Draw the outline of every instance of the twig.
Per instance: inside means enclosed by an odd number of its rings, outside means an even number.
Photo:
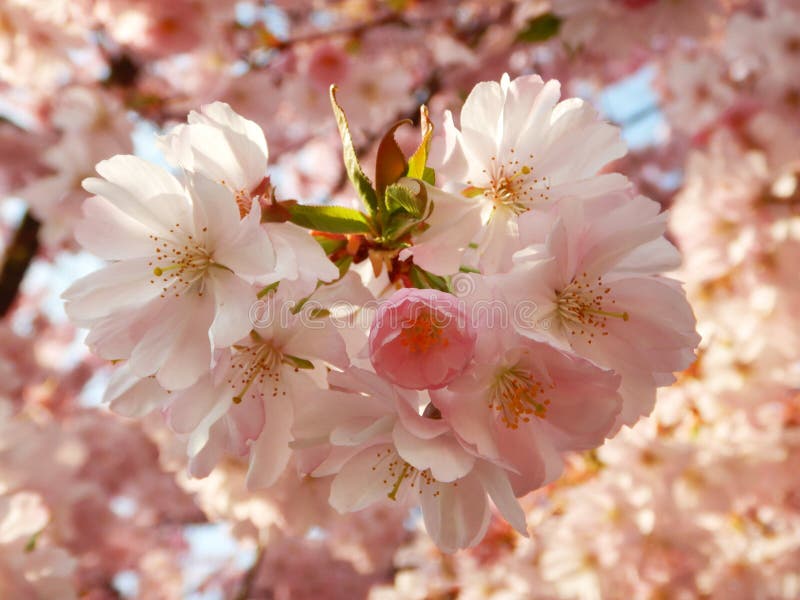
[[[16,299],[19,287],[29,266],[39,249],[38,234],[41,225],[30,213],[26,212],[11,242],[6,250],[0,275],[0,318],[6,315]]]
[[[252,587],[264,556],[265,551],[263,546],[259,545],[255,559],[253,564],[244,575],[240,588],[234,600],[248,600],[250,597]]]

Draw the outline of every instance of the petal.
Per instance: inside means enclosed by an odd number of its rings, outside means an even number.
[[[166,417],[170,428],[177,433],[183,434],[193,432],[212,411],[218,402],[218,395],[211,381],[210,375],[206,375],[189,388],[173,393]],[[205,426],[206,434],[213,422]],[[190,451],[190,456],[197,453]],[[198,448],[203,446],[202,442]]]
[[[193,294],[178,297],[156,298],[152,303],[151,321],[145,325],[147,328],[132,353],[130,359],[130,367],[137,375],[146,376],[157,372],[158,382],[167,389],[181,389],[193,384],[200,376],[210,368],[211,352],[208,336],[208,328],[211,324],[213,312],[213,301],[208,296],[200,297]]]
[[[475,472],[478,478],[505,520],[511,524],[514,529],[522,535],[528,538],[526,519],[525,514],[514,494],[507,475],[502,468],[493,465],[487,461],[477,461],[475,468]]]
[[[122,416],[132,418],[140,418],[169,401],[170,397],[167,391],[160,387],[154,377],[140,378],[131,372],[127,364],[123,365],[115,370],[110,379],[103,396],[103,401],[109,403],[111,411]]]
[[[393,439],[399,455],[406,461],[420,471],[429,469],[436,480],[443,482],[450,482],[465,476],[471,471],[475,462],[475,457],[467,452],[452,435],[442,435],[429,439],[425,439],[414,436],[398,422],[393,431]]]
[[[217,420],[212,426],[208,434],[208,440],[197,453],[190,457],[188,467],[188,471],[191,476],[197,478],[203,478],[208,476],[221,459],[224,453],[226,444],[225,433],[225,426],[222,420]]]
[[[220,241],[213,254],[214,260],[239,275],[256,278],[269,276],[275,267],[275,252],[269,237],[260,223],[260,209],[258,203],[254,203],[250,212],[238,225],[234,230],[235,235]]]
[[[493,429],[490,425],[494,417],[486,396],[487,392],[484,386],[478,384],[473,387],[471,392],[454,392],[449,390],[432,392],[431,396],[435,405],[439,408],[447,422],[458,435],[466,442],[473,445],[481,456],[492,459],[500,459],[500,452],[495,442]]]
[[[305,307],[299,313],[302,318],[292,329],[289,337],[284,344],[284,351],[294,356],[309,359],[320,359],[341,369],[349,367],[349,359],[344,342],[338,330],[329,319],[312,318]]]
[[[87,250],[107,260],[120,260],[153,255],[154,244],[149,237],[152,230],[144,223],[134,218],[107,199],[94,195],[83,202],[83,218],[75,225],[75,238]]]
[[[431,484],[422,486],[421,503],[423,517],[427,532],[442,551],[450,553],[475,545],[484,537],[490,521],[491,515],[486,493],[477,476],[472,476],[458,480],[457,484]]]
[[[438,275],[445,276],[459,272],[462,257],[469,245],[477,236],[481,230],[481,203],[474,199],[463,198],[427,186],[429,200],[433,203],[433,211],[426,223],[430,226],[427,230],[415,238],[413,246],[401,251],[400,259],[413,255],[415,263],[424,269]]]
[[[493,139],[500,139],[500,132],[499,128],[502,124],[503,112],[505,100],[505,94],[499,83],[484,81],[475,85],[468,96],[463,105],[460,116],[460,121],[462,133],[469,129],[471,134],[477,132],[484,132]],[[496,151],[496,147],[489,150],[492,155]]]
[[[250,464],[247,475],[247,488],[251,490],[269,487],[275,482],[284,470],[291,455],[289,443],[292,439],[291,432],[293,413],[292,405],[286,396],[280,396],[267,401],[265,408],[265,420],[263,429],[259,437],[251,446]]]
[[[191,205],[183,187],[175,177],[163,168],[131,155],[118,155],[97,164],[96,170],[105,179],[89,178],[83,181],[83,188],[92,194],[103,197],[134,219],[153,229],[168,229],[176,223],[186,223],[191,211]],[[175,201],[167,204],[157,199],[166,197],[173,198],[182,198],[182,201]]]
[[[65,310],[70,318],[76,322],[81,323],[103,318],[147,303],[160,295],[161,289],[156,283],[149,283],[153,276],[149,258],[138,258],[114,263],[80,279],[70,286],[61,296],[65,301]]]
[[[339,270],[327,256],[321,246],[307,230],[292,223],[268,223],[263,226],[275,247],[277,268],[284,273],[283,278],[294,279],[300,276],[314,280],[331,281],[339,277]]]
[[[208,280],[215,304],[215,315],[209,330],[209,334],[213,348],[222,348],[230,346],[247,335],[253,329],[251,310],[257,299],[255,288],[229,271],[221,269],[210,269]]]
[[[375,457],[390,450],[390,446],[377,445],[369,447],[352,457],[341,469],[332,482],[329,501],[331,506],[340,513],[358,511],[385,497],[390,488],[383,481],[384,476],[383,471],[372,469],[379,460]]]
[[[197,236],[205,239],[205,245],[213,254],[222,242],[228,238],[239,228],[240,222],[239,208],[232,193],[227,187],[200,175],[194,175],[189,178],[191,194],[193,201],[193,214],[195,230]]]
[[[202,106],[200,115],[192,110],[188,117],[189,124],[204,123],[219,128],[224,132],[232,153],[236,157],[236,161],[242,170],[244,179],[249,185],[245,188],[249,191],[260,183],[265,174],[268,158],[268,147],[263,131],[258,124],[239,115],[227,104],[223,102],[216,102]]]

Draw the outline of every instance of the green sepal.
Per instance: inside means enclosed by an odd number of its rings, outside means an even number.
[[[343,238],[333,238],[322,235],[314,235],[315,240],[319,243],[326,255],[330,255],[342,249],[347,244],[347,240]]]
[[[435,275],[414,264],[409,271],[409,276],[415,287],[422,289],[434,289],[445,292],[450,292],[450,287],[447,278]]]
[[[314,369],[314,365],[309,360],[287,354],[283,354],[283,362],[293,367],[300,369]]]
[[[277,290],[280,283],[280,280],[268,285],[258,292],[257,297],[260,299],[264,297]]]

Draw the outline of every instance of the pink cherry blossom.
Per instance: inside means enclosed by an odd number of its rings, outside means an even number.
[[[227,187],[234,196],[242,217],[251,211],[253,203],[270,203],[269,193],[273,191],[267,179],[268,148],[264,133],[258,125],[236,113],[226,103],[216,102],[202,107],[200,112],[190,111],[187,124],[177,126],[161,140],[168,158],[187,172],[207,178]],[[266,223],[262,226],[269,237],[276,255],[275,270],[271,277],[263,279],[264,283],[286,280],[297,281],[306,293],[311,293],[319,281],[332,281],[339,275],[338,270],[328,259],[317,242],[303,229],[291,223]]]
[[[268,237],[260,226],[260,208],[257,204],[241,219],[234,197],[227,188],[199,176],[193,178],[189,189],[168,172],[133,156],[121,155],[98,164],[97,170],[104,179],[89,178],[84,187],[96,195],[84,204],[84,218],[77,226],[76,236],[83,246],[113,263],[75,283],[64,293],[68,314],[75,321],[91,329],[87,342],[105,359],[130,359],[131,369],[141,378],[155,373],[161,385],[173,389],[189,386],[210,368],[212,347],[225,348],[242,337],[251,329],[248,313],[257,296],[252,282],[269,275],[274,266],[274,253]]]
[[[66,600],[77,598],[72,578],[76,564],[74,559],[62,549],[47,544],[46,539],[36,540],[47,528],[49,515],[39,496],[26,492],[16,494],[0,496],[0,595],[9,598],[29,598],[36,600],[55,598]]]
[[[465,370],[472,357],[475,345],[475,334],[462,303],[453,295],[433,290],[421,290],[406,288],[396,292],[380,305],[370,332],[369,345],[372,365],[380,375],[399,386],[411,389],[432,389],[444,387]]]
[[[560,351],[547,344],[532,341],[511,331],[484,325],[479,331],[475,366],[443,390],[430,393],[432,401],[461,438],[474,445],[480,454],[508,465],[515,494],[519,496],[549,483],[561,473],[561,463],[557,451],[593,448],[600,444],[613,428],[622,403],[617,391],[621,378],[609,371],[603,371],[588,361]]]
[[[296,427],[295,434],[300,442],[322,441],[330,444],[330,451],[311,473],[317,477],[336,473],[331,489],[331,505],[340,512],[357,511],[385,498],[397,502],[420,503],[427,530],[439,547],[448,552],[474,545],[482,538],[488,526],[490,514],[487,494],[518,531],[525,533],[525,523],[505,471],[500,467],[479,457],[459,440],[446,421],[439,418],[435,409],[427,408],[419,394],[395,387],[369,371],[352,368],[341,374],[331,374],[330,383],[340,394],[307,410]]]
[[[500,82],[481,82],[474,88],[465,102],[460,117],[461,129],[456,128],[451,114],[446,114],[444,139],[439,144],[440,163],[436,171],[462,196],[463,210],[479,214],[480,219],[450,221],[445,217],[427,230],[417,244],[406,251],[424,268],[440,275],[451,275],[450,262],[439,262],[437,253],[425,252],[429,244],[448,245],[447,239],[460,240],[463,235],[476,244],[481,271],[488,274],[506,270],[511,266],[511,254],[521,247],[517,232],[519,216],[533,209],[545,208],[566,195],[593,194],[603,189],[623,188],[628,184],[624,178],[615,174],[598,175],[601,167],[625,154],[625,147],[616,128],[600,120],[593,108],[576,98],[559,101],[561,87],[557,81],[544,82],[537,76],[520,77],[512,81],[506,74]],[[574,152],[576,147],[579,153],[567,161],[559,160],[563,153]],[[463,254],[463,247],[451,245],[451,249]]]
[[[564,201],[551,210],[549,217],[523,222],[523,237],[533,245],[515,255],[515,266],[509,273],[495,277],[496,283],[510,303],[533,302],[538,309],[527,319],[518,319],[513,326],[523,335],[568,349],[622,375],[621,391],[624,403],[618,422],[629,425],[652,410],[656,387],[674,382],[674,372],[687,368],[693,361],[699,338],[695,331],[695,319],[678,282],[658,274],[675,265],[676,251],[663,237],[666,215],[658,212],[659,205],[642,197],[610,196],[601,199]]]

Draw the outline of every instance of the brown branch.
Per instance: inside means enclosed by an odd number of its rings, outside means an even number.
[[[38,234],[41,224],[27,211],[12,240],[6,249],[0,276],[0,318],[6,315],[17,297],[19,287],[29,266],[39,249]]]
[[[264,557],[265,550],[263,546],[259,545],[253,565],[246,571],[243,577],[241,585],[235,597],[235,600],[250,600],[252,588],[256,576]]]
[[[359,36],[365,31],[375,27],[391,24],[406,24],[402,15],[396,12],[388,12],[369,20],[355,23],[342,27],[325,30],[321,30],[297,36],[283,40],[277,40],[272,48],[279,50],[284,50],[295,45],[307,43],[342,36]]]

